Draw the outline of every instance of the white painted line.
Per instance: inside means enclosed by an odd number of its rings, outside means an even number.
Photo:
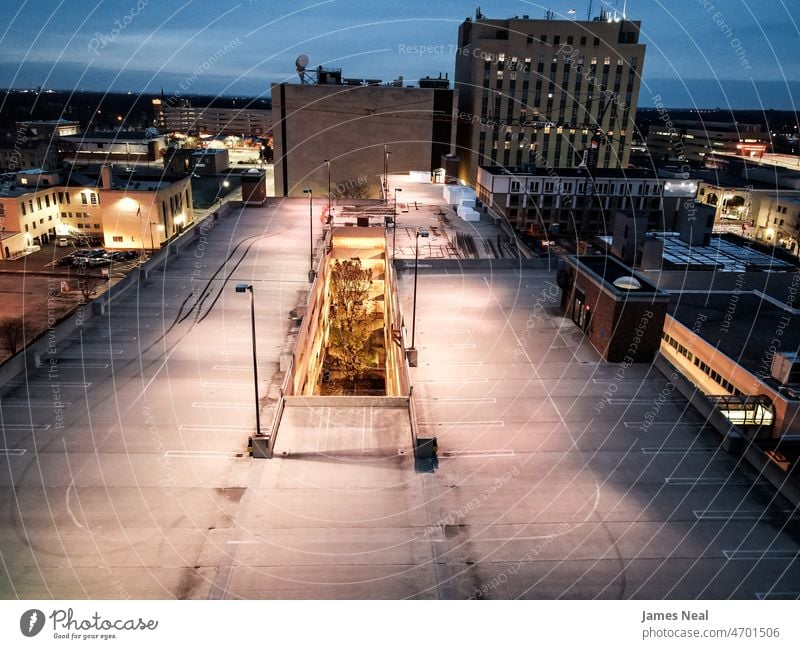
[[[65,402],[50,400],[25,400],[24,397],[15,397],[16,400],[12,402],[8,400],[8,396],[0,399],[0,407],[7,408],[46,408],[50,406],[61,408],[69,408],[72,404],[72,402]]]
[[[197,401],[196,401],[192,403],[192,407],[197,408],[207,408],[230,409],[241,409],[242,405],[238,403],[226,402]]]
[[[59,361],[56,366],[58,367],[69,368],[94,369],[105,369],[109,367],[109,364],[93,363],[67,363]]]
[[[754,480],[719,478],[701,478],[679,477],[671,478],[669,477],[664,479],[665,483],[669,485],[684,486],[708,486],[731,485],[742,485],[765,484],[767,482],[763,480],[752,481]]]
[[[93,384],[90,382],[64,382],[56,380],[51,382],[42,381],[18,382],[11,382],[6,385],[19,386],[23,386],[60,387],[58,388],[71,387],[88,388]]]
[[[607,400],[608,403],[614,405],[627,405],[631,404],[638,405],[651,405],[655,404],[658,397],[655,396],[651,398],[612,398]],[[686,399],[668,398],[662,401],[658,400],[658,404],[681,404],[686,403]]]
[[[794,510],[771,511],[767,512],[755,510],[694,510],[693,513],[697,520],[722,521],[729,521],[733,520],[750,521],[762,520],[767,521],[776,521],[797,520],[800,516],[796,516]]]
[[[10,424],[6,423],[0,426],[0,430],[27,430],[33,432],[41,432],[49,430],[52,426],[49,424],[36,425],[28,424]]]
[[[431,397],[429,398],[415,398],[416,403],[429,404],[461,403],[464,404],[492,404],[496,403],[496,398],[468,398],[446,397]]]
[[[164,456],[167,457],[186,458],[213,459],[231,459],[237,457],[237,453],[233,452],[207,451],[195,451],[171,450],[165,452]]]
[[[246,426],[226,425],[222,426],[200,425],[180,425],[178,430],[189,432],[244,432],[253,430],[253,426]]]
[[[467,316],[459,315],[425,315],[424,318],[426,320],[434,320],[432,319],[441,320],[465,320]]]
[[[472,333],[472,330],[468,329],[454,329],[450,330],[433,330],[435,331],[420,330],[420,334],[433,335],[466,335]]]
[[[720,447],[644,447],[639,450],[646,455],[671,454],[679,454],[681,455],[699,453],[713,453],[718,451]]]
[[[9,448],[0,448],[0,455],[9,456],[20,456],[24,455],[27,451],[27,449]]]
[[[435,350],[444,349],[472,349],[476,348],[476,344],[466,343],[461,344],[455,344],[435,345],[431,347],[423,346],[422,349],[437,349]]]
[[[800,599],[800,591],[784,591],[780,592],[774,591],[766,593],[760,592],[755,593],[755,597],[760,600],[785,600]]]
[[[482,366],[484,362],[440,362],[432,363],[428,362],[423,364],[426,366],[430,366],[434,365],[438,367],[457,366]]]
[[[460,427],[469,428],[480,427],[484,428],[493,427],[504,427],[504,421],[500,420],[494,420],[490,421],[456,421],[434,422],[418,422],[418,426],[423,427]]]
[[[446,383],[450,384],[455,383],[488,383],[488,378],[454,378],[452,379],[417,379],[414,383]]]
[[[233,342],[244,342],[251,343],[252,338],[248,337],[227,337],[226,340]],[[258,344],[265,343],[282,343],[283,341],[279,339],[275,339],[257,338],[256,341]]]
[[[643,381],[643,379],[631,378],[633,379],[624,379],[620,380],[613,378],[609,378],[605,379],[601,378],[591,378],[592,382],[595,384],[620,383],[634,383],[641,384]]]
[[[722,553],[725,558],[731,560],[753,560],[776,559],[795,559],[800,558],[800,550],[793,551],[789,550],[723,550]]]
[[[501,457],[512,456],[516,453],[512,450],[508,450],[503,449],[499,450],[475,450],[453,451],[446,451],[438,453],[440,457],[457,457],[464,458],[487,457]]]
[[[233,388],[252,387],[252,384],[240,382],[241,383],[229,382],[204,382],[202,387],[211,388]]]
[[[132,342],[137,340],[137,337],[108,336],[98,335],[93,333],[81,337],[79,336],[69,336],[65,337],[65,340],[82,340],[84,343],[91,342],[98,344],[98,340],[102,341],[117,342]],[[96,340],[89,340],[92,338]]]
[[[226,365],[214,365],[211,370],[222,371],[245,371],[252,372],[252,366]]]
[[[673,429],[677,429],[689,431],[698,431],[710,427],[705,424],[699,423],[663,422],[652,422],[648,428],[659,427]],[[623,421],[623,427],[630,429],[638,429],[642,427],[642,420],[638,421]]]

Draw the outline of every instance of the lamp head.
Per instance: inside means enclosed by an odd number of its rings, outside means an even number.
[[[430,234],[428,230],[418,230],[416,234],[418,236],[416,237],[428,238]]]
[[[250,289],[252,289],[252,286],[245,283],[237,283],[235,286],[235,291],[238,293],[244,293],[248,291]]]
[[[313,193],[312,189],[303,189],[302,192],[307,194],[311,194]]]

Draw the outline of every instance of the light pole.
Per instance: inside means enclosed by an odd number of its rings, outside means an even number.
[[[387,144],[384,144],[384,197],[386,202],[388,203],[388,158],[392,153],[387,150]]]
[[[418,263],[419,249],[419,237],[428,238],[429,234],[428,230],[418,229],[416,233],[415,260],[414,273],[413,304],[412,309],[412,329],[411,346],[407,351],[408,362],[411,367],[417,367],[417,351],[415,347],[416,304],[417,296]]]
[[[323,161],[327,164],[328,196],[328,218],[331,218],[331,204],[332,200],[331,189],[331,160],[327,159]]]
[[[256,437],[262,437],[260,423],[260,412],[258,382],[257,357],[256,344],[255,314],[254,307],[254,293],[252,284],[241,283],[237,283],[234,290],[238,293],[250,292],[250,298],[251,316],[252,338],[253,370],[254,382],[255,411],[256,413]]]
[[[393,223],[393,232],[392,255],[392,261],[395,257],[396,239],[397,221],[396,223],[397,215],[397,192],[402,190],[402,188],[395,188],[394,193]]]
[[[315,274],[313,267],[313,190],[308,188],[303,189],[303,193],[309,195],[309,241],[310,245],[309,256],[309,265],[308,282],[314,282]]]
[[[222,189],[224,188],[228,188],[230,184],[228,180],[224,180],[219,182],[218,197],[218,208],[221,208],[222,196]]]

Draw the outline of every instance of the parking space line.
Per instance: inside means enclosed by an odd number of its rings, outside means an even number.
[[[252,366],[228,365],[214,365],[211,370],[222,371],[243,371],[252,372],[253,370]]]
[[[772,591],[767,593],[763,592],[759,592],[755,593],[755,597],[760,600],[781,600],[800,599],[800,591],[784,591],[780,592]]]
[[[192,403],[192,407],[197,408],[209,408],[226,409],[230,409],[234,408],[239,409],[242,407],[241,404],[232,402],[222,402],[200,401],[196,401]]]
[[[415,383],[488,383],[488,378],[455,378],[453,379],[418,379],[413,382]]]
[[[452,451],[444,451],[437,454],[441,457],[446,458],[466,458],[489,457],[501,457],[514,456],[515,450],[501,449],[499,450],[474,450]]]
[[[60,361],[57,364],[58,367],[63,368],[69,368],[92,369],[105,369],[109,367],[109,364],[93,363],[67,363]]]
[[[253,430],[253,426],[247,426],[225,425],[221,426],[203,425],[180,425],[179,430],[183,432],[244,432]]]
[[[640,452],[646,455],[669,454],[678,454],[682,455],[686,454],[703,453],[713,453],[718,451],[720,447],[641,447]]]
[[[664,422],[652,422],[648,428],[656,428],[654,427],[686,430],[697,431],[711,427],[707,424],[699,423]],[[640,429],[642,426],[642,420],[637,421],[624,421],[623,426],[628,429]]]
[[[5,385],[12,386],[33,386],[52,387],[56,385],[60,388],[67,387],[72,387],[87,388],[91,386],[92,382],[69,382],[55,381],[51,382],[39,381],[32,381],[28,382],[22,381],[10,382]]]
[[[49,430],[52,426],[49,424],[43,424],[39,425],[35,424],[13,424],[5,423],[0,426],[0,430],[27,430],[33,432],[43,432]]]
[[[453,366],[481,366],[484,364],[481,362],[436,362],[435,364],[438,367]],[[434,365],[433,363],[428,362],[423,365],[428,366]]]
[[[240,455],[235,452],[209,451],[201,451],[197,450],[193,451],[185,450],[169,450],[164,453],[164,457],[196,459],[235,459]]]
[[[452,330],[433,330],[435,331],[420,330],[420,334],[431,335],[463,335],[472,333],[472,329],[454,329]]]
[[[723,550],[722,553],[725,558],[731,560],[752,560],[775,559],[795,559],[800,558],[800,550],[790,551],[792,550]]]
[[[767,484],[766,480],[750,480],[735,478],[702,478],[680,477],[668,477],[663,480],[667,485],[684,486],[710,486],[733,485],[742,485]]]
[[[202,387],[213,388],[233,388],[252,387],[252,384],[248,383],[224,382],[204,382]]]
[[[27,449],[11,448],[0,448],[0,455],[9,456],[20,456],[24,455],[27,451]]]
[[[416,403],[420,403],[424,404],[428,403],[432,403],[436,404],[441,403],[478,404],[496,404],[496,398],[477,397],[475,398],[464,397],[466,398],[450,397],[424,397],[424,398],[415,398]]]
[[[793,510],[784,510],[767,512],[755,510],[694,510],[693,514],[697,520],[722,521],[729,521],[733,520],[746,521],[754,521],[758,520],[767,521],[778,521],[797,520],[800,516],[796,515]]]
[[[23,398],[15,398],[19,401],[9,401],[7,397],[3,398],[0,398],[0,406],[4,408],[39,408],[52,406],[56,403],[58,408],[69,408],[72,404],[72,402],[67,402],[48,400],[34,400],[36,399],[26,400]]]
[[[476,348],[476,344],[466,343],[461,344],[455,344],[435,345],[432,347],[423,346],[423,349],[472,349]]]
[[[418,422],[418,426],[423,427],[463,427],[467,428],[478,427],[482,427],[486,428],[491,427],[504,427],[504,420],[488,420],[486,421],[456,421],[428,422],[424,421]]]
[[[653,405],[658,395],[656,395],[651,398],[611,398],[607,400],[607,403],[614,405],[626,405],[630,404],[643,405]],[[685,399],[666,398],[668,399],[658,401],[659,404],[681,404],[686,403]]]

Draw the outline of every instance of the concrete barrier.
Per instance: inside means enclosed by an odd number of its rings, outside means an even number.
[[[466,270],[479,269],[495,269],[502,270],[523,268],[524,269],[555,270],[555,261],[548,257],[524,259],[419,259],[419,272],[442,269],[462,269]],[[409,271],[414,269],[414,260],[396,259],[394,263],[397,270]]]
[[[295,407],[346,407],[361,408],[365,407],[388,408],[408,408],[408,397],[359,396],[286,396],[284,399],[286,406]]]

